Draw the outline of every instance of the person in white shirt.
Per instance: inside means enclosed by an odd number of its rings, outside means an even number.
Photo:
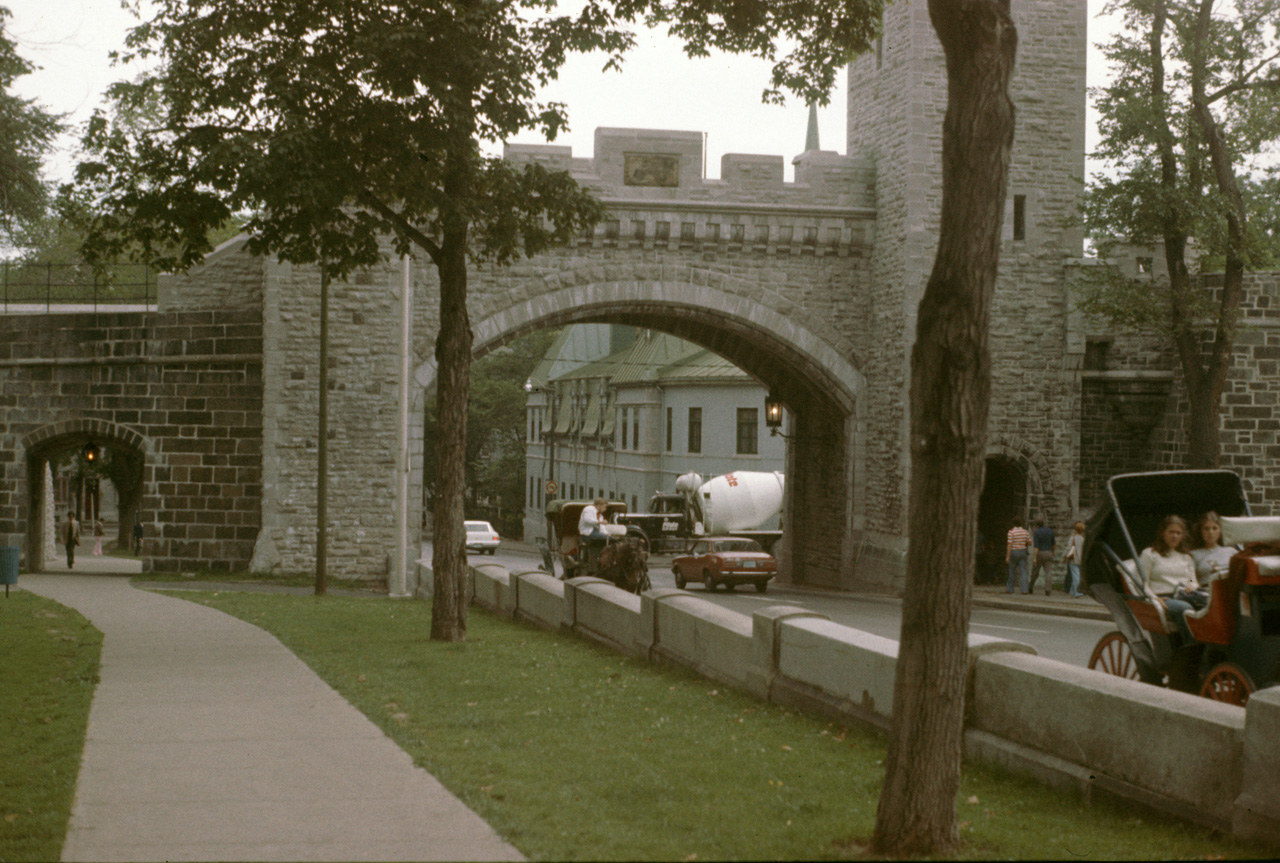
[[[1204,514],[1196,525],[1194,532],[1197,547],[1192,548],[1190,553],[1195,563],[1196,577],[1202,585],[1227,573],[1230,559],[1236,552],[1236,548],[1221,545],[1222,533],[1220,519],[1216,512],[1211,511]]]
[[[1186,612],[1194,609],[1192,603],[1183,597],[1199,589],[1195,574],[1195,564],[1191,556],[1184,550],[1188,534],[1186,522],[1178,515],[1169,515],[1160,524],[1155,542],[1140,554],[1139,563],[1150,588],[1163,602],[1167,615],[1174,620],[1185,639],[1189,642],[1195,641],[1184,618]]]
[[[607,502],[604,498],[598,497],[591,503],[584,507],[581,513],[578,525],[579,535],[585,539],[603,539],[605,535],[601,526],[605,521],[605,513],[607,513]]]

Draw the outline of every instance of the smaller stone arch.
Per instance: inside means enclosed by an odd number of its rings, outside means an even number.
[[[147,483],[147,475],[154,461],[155,447],[150,439],[129,426],[98,418],[79,417],[63,420],[31,430],[18,441],[19,462],[25,462],[25,488],[19,492],[19,518],[26,526],[27,567],[33,571],[40,571],[46,564],[43,538],[46,530],[44,474],[51,455],[59,451],[82,446],[91,441],[135,454],[137,458],[137,486],[116,489],[122,497],[122,508],[132,513],[140,503]]]

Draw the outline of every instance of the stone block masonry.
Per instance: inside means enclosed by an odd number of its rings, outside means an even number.
[[[142,455],[141,512],[146,534],[144,552],[148,567],[161,571],[246,569],[260,525],[262,427],[261,314],[253,309],[173,313],[59,314],[0,318],[0,504],[0,541],[22,545],[29,555],[43,515],[39,515],[42,488],[34,488],[30,478],[42,476],[45,462],[90,440],[101,446]]]

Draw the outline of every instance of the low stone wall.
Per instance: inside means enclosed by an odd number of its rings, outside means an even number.
[[[969,639],[971,676],[965,740],[966,758],[995,762],[1054,786],[1074,789],[1085,797],[1118,797],[1280,848],[1280,733],[1280,687],[1255,693],[1246,710],[1041,658],[1026,644],[972,634]],[[834,623],[818,613],[786,605],[767,606],[748,616],[724,609],[687,592],[664,587],[633,596],[593,577],[562,582],[543,572],[507,573],[501,566],[489,564],[470,569],[472,601],[496,612],[552,629],[566,629],[632,656],[684,665],[710,678],[747,690],[760,698],[884,729],[891,719],[898,642]]]

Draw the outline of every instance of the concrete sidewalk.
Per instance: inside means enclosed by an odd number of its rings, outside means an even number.
[[[63,860],[517,860],[522,856],[290,652],[263,630],[201,605],[132,588],[127,579],[90,575],[23,575],[20,586],[80,611],[104,634],[101,677],[92,703],[83,757]]]

